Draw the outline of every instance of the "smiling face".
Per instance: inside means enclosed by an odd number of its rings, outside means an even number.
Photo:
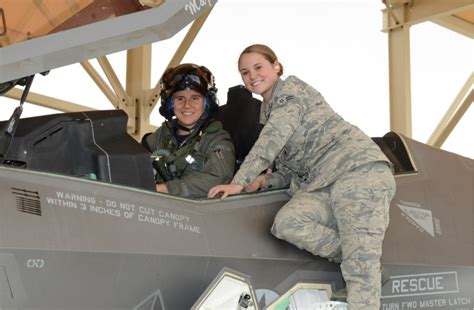
[[[178,91],[172,95],[174,106],[174,113],[179,123],[183,126],[190,129],[195,125],[204,113],[205,109],[204,102],[204,98],[199,92],[189,89]]]
[[[273,64],[269,61],[260,53],[251,52],[242,54],[239,61],[239,70],[243,81],[247,89],[252,92],[261,95],[266,103],[269,101],[273,87],[279,78],[280,66],[277,60]]]

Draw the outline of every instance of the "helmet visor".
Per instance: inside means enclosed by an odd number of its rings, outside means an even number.
[[[163,80],[164,84],[166,87],[166,92],[170,95],[178,91],[186,89],[191,89],[199,92],[204,96],[206,96],[208,92],[208,81],[205,73],[198,67],[194,65],[183,65],[172,69],[169,73],[164,75]]]
[[[179,74],[174,76],[173,79],[169,85],[169,86],[172,90],[173,93],[178,91],[181,90],[187,89],[191,89],[195,90],[199,92],[203,95],[206,95],[207,87],[203,82],[199,76],[192,74],[186,74],[182,73],[184,74]]]

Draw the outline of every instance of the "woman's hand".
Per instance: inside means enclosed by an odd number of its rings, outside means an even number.
[[[256,191],[261,188],[264,188],[266,185],[266,179],[264,175],[259,175],[253,180],[251,184],[248,185],[245,189],[246,192],[252,192]]]
[[[168,193],[168,188],[167,190],[166,184],[162,183],[163,184],[156,184],[156,190],[157,192]]]
[[[218,185],[211,188],[208,193],[208,198],[214,198],[217,194],[222,193],[221,197],[219,198],[223,199],[228,196],[240,193],[244,188],[242,185],[238,184],[227,184],[223,185]]]

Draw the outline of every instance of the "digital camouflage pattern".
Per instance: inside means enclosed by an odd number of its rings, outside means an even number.
[[[275,86],[270,101],[262,105],[260,119],[265,125],[257,141],[231,182],[248,186],[257,175],[275,162],[276,172],[265,175],[267,188],[289,186],[289,194],[293,196],[277,215],[272,230],[273,234],[317,255],[338,261],[342,259],[341,270],[347,285],[349,309],[379,309],[380,286],[380,261],[383,239],[388,223],[388,209],[395,192],[395,185],[390,162],[375,143],[357,127],[347,122],[333,111],[319,92],[293,75],[284,80],[279,80]]]
[[[251,183],[260,172],[271,166],[274,160],[279,172],[266,178],[270,187],[282,187],[290,185],[290,195],[299,190],[309,191],[324,187],[334,182],[340,174],[353,169],[363,164],[375,161],[389,161],[379,148],[368,136],[355,126],[345,121],[328,105],[323,97],[318,91],[293,75],[284,80],[280,80],[275,87],[270,102],[262,104],[260,121],[265,124],[258,139],[239,170],[236,174],[232,182],[246,186]]]
[[[220,122],[214,121],[179,145],[178,144],[175,137],[172,133],[174,129],[176,120],[164,122],[160,128],[152,134],[145,137],[145,144],[151,152],[162,154],[170,154],[160,159],[166,161],[172,160],[176,167],[176,177],[166,183],[169,194],[191,198],[199,198],[206,197],[210,188],[216,185],[221,184],[228,183],[231,179],[234,173],[235,157],[233,144],[229,135],[223,128]],[[189,154],[191,157],[187,158]]]
[[[342,262],[341,270],[347,286],[350,309],[379,309],[380,305],[381,282],[380,275],[380,259],[382,252],[382,243],[389,220],[388,216],[390,203],[395,193],[395,182],[390,168],[384,162],[373,162],[359,167],[350,172],[343,174],[331,185],[322,189],[310,192],[297,193],[279,212],[275,218],[271,232],[278,238],[283,239],[302,249],[336,262]]]

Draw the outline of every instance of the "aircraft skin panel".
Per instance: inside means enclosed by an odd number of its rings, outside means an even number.
[[[282,192],[264,195],[246,195],[221,201],[217,200],[199,202],[143,191],[134,192],[130,189],[82,180],[71,178],[59,178],[55,181],[51,181],[54,177],[26,171],[1,168],[8,180],[10,190],[2,194],[5,204],[10,207],[4,210],[12,220],[0,226],[0,231],[7,233],[19,221],[36,228],[42,233],[32,237],[17,234],[4,245],[25,248],[42,246],[50,249],[86,251],[97,251],[149,253],[160,249],[153,249],[156,239],[148,238],[137,244],[133,244],[133,237],[123,231],[123,224],[139,234],[148,235],[152,232],[160,232],[160,242],[169,254],[189,254],[164,236],[168,234],[178,235],[190,252],[206,255],[236,256],[257,255],[285,258],[285,250],[271,253],[275,249],[285,249],[285,242],[276,241],[268,232],[274,215],[278,209],[289,197]],[[418,174],[397,178],[397,194],[392,203],[390,216],[391,222],[385,238],[383,262],[392,263],[468,266],[473,265],[473,235],[469,227],[473,227],[472,208],[472,193],[468,190],[472,184],[472,174],[457,155],[443,152],[444,165],[440,165],[435,151],[420,144],[409,142],[419,169]],[[13,208],[21,199],[22,190],[39,192],[42,216],[36,216]],[[243,242],[249,238],[248,251],[235,251],[228,245],[229,239]],[[110,233],[121,238],[96,238],[105,224]],[[239,233],[228,230],[239,222]],[[57,233],[67,228],[68,234],[59,237]],[[223,230],[229,233],[225,236],[221,235]],[[441,246],[445,251],[438,253]],[[259,244],[258,250],[252,244]],[[429,170],[430,166],[439,168]]]
[[[284,241],[275,239],[269,232],[275,213],[290,198],[283,190],[234,196],[223,200],[191,200],[129,187],[76,178],[68,176],[0,166],[0,303],[1,309],[144,309],[157,300],[163,309],[188,309],[224,267],[236,270],[250,276],[258,295],[265,291],[279,296],[298,282],[330,283],[335,290],[344,286],[338,265],[300,250]],[[474,285],[472,193],[473,160],[424,145],[404,137],[418,173],[396,176],[397,193],[391,205],[389,226],[384,243],[382,262],[390,278],[383,288],[381,309],[470,309],[474,303]]]
[[[11,301],[0,300],[1,307],[18,306],[23,309],[133,309],[156,291],[160,292],[165,309],[189,309],[203,291],[223,267],[244,271],[252,275],[254,287],[271,290],[278,294],[285,293],[287,279],[293,278],[296,269],[308,279],[317,279],[322,282],[342,286],[342,279],[337,265],[328,262],[321,266],[316,262],[271,261],[272,267],[279,272],[269,272],[267,260],[198,257],[194,256],[162,256],[143,254],[126,254],[75,252],[5,249],[0,252],[0,262],[4,252],[13,253],[18,262],[25,262],[25,266],[18,270],[18,275],[28,281],[22,281],[22,287],[12,286],[12,291],[16,294],[21,294],[24,298]],[[10,273],[14,274],[10,268]]]
[[[342,281],[337,264],[311,262],[271,261],[263,260],[185,256],[162,256],[143,254],[129,254],[3,249],[0,252],[0,263],[7,255],[13,255],[18,263],[23,265],[21,269],[8,269],[9,279],[18,281],[11,284],[11,290],[15,295],[15,299],[0,298],[0,305],[6,309],[134,309],[153,293],[158,292],[165,309],[188,309],[195,301],[221,269],[225,267],[251,274],[252,283],[257,292],[265,290],[281,295],[297,282],[310,281],[333,284],[335,288],[341,288]],[[471,281],[474,276],[474,268],[470,267],[410,266],[386,265],[391,275],[390,279],[384,286],[382,293],[382,309],[403,309],[410,305],[422,305],[424,309],[466,309],[459,306],[469,306],[474,294]],[[14,279],[15,275],[25,281]]]
[[[432,266],[413,265],[411,266],[397,265],[386,265],[386,269],[390,269],[390,277],[387,283],[382,287],[381,306],[381,310],[422,309],[465,310],[471,310],[474,306],[474,267],[466,267]]]
[[[194,5],[195,1],[185,0],[166,1],[158,7],[137,12],[101,21],[37,38],[0,48],[0,83],[27,76],[40,72],[124,50],[155,42],[169,38],[179,31],[215,4],[216,0],[206,0],[205,3]]]
[[[0,221],[0,235],[8,238],[0,237],[1,246],[26,249],[37,248],[52,250],[114,252],[117,253],[146,253],[150,254],[249,257],[309,260],[311,256],[299,251],[287,251],[291,246],[284,242],[278,242],[268,233],[263,233],[264,240],[251,240],[256,235],[269,230],[271,225],[270,220],[278,209],[289,197],[283,192],[273,195],[262,203],[267,195],[251,199],[230,199],[223,202],[216,200],[201,203],[146,191],[139,191],[97,182],[0,167],[10,186],[4,187],[3,200],[6,206]],[[18,223],[36,231],[34,235],[27,231],[18,231],[14,234],[9,233],[17,228]],[[245,249],[237,249],[229,243],[229,239],[246,243]],[[140,235],[140,242],[135,241]]]
[[[9,186],[2,186],[2,215],[0,219],[0,260],[15,260],[17,267],[8,266],[8,277],[16,277],[19,284],[9,284],[16,297],[11,300],[1,299],[0,306],[18,306],[22,309],[116,309],[132,309],[158,289],[166,309],[188,309],[222,268],[229,267],[250,274],[259,287],[276,291],[285,280],[298,270],[309,279],[327,282],[341,289],[342,281],[338,265],[299,250],[287,243],[273,238],[268,231],[275,213],[289,196],[283,191],[230,199],[225,201],[192,201],[135,189],[50,174],[0,167],[0,184]]]
[[[473,160],[451,153],[436,149],[410,139],[404,138],[418,168],[418,173],[409,176],[397,177],[397,193],[392,202],[390,214],[390,224],[384,242],[383,259],[384,263],[399,263],[433,265],[474,266],[474,237],[471,230],[474,226],[473,209],[474,204],[472,195],[474,168]]]

